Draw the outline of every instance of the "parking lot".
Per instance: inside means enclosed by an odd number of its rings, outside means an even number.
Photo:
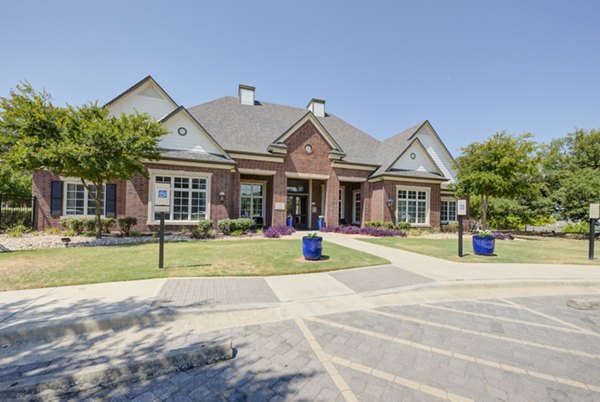
[[[232,360],[106,391],[94,396],[143,400],[169,399],[184,400],[431,400],[600,400],[600,310],[577,310],[566,306],[568,296],[487,299],[388,307],[312,317],[232,329],[204,334],[207,340],[230,337],[237,354]]]

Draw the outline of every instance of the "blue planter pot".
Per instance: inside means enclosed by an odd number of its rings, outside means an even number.
[[[323,216],[319,216],[317,220],[317,226],[319,231],[322,231],[325,226],[325,220]]]
[[[322,253],[322,237],[310,237],[304,236],[302,239],[302,247],[303,255],[306,260],[317,260],[321,259]]]
[[[489,237],[473,236],[473,249],[475,254],[479,255],[483,255],[487,256],[494,255],[495,241],[494,237]]]
[[[286,224],[288,227],[292,227],[292,217],[290,216],[286,218]]]

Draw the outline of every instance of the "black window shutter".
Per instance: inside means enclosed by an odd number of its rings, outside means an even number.
[[[108,217],[116,217],[116,184],[107,184],[105,188],[106,195],[105,216]]]
[[[51,216],[62,216],[62,209],[63,181],[51,181]]]

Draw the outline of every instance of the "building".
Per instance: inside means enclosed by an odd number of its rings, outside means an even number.
[[[257,101],[255,87],[240,85],[237,97],[228,96],[187,109],[177,104],[152,77],[148,76],[108,103],[111,113],[130,113],[135,111],[147,113],[167,127],[170,133],[161,139],[162,160],[146,163],[150,179],[137,174],[133,179],[106,185],[103,214],[116,217],[133,216],[138,218],[138,230],[154,229],[159,220],[153,205],[155,183],[170,184],[172,204],[166,223],[174,231],[204,218],[216,221],[226,218],[251,217],[264,226],[285,224],[288,215],[297,229],[316,228],[318,216],[323,215],[327,225],[347,224],[360,225],[367,221],[407,222],[416,227],[435,227],[456,220],[456,199],[449,187],[454,178],[452,156],[428,121],[422,122],[383,141],[378,140],[326,111],[324,100],[312,99],[304,109]],[[76,179],[41,171],[34,174],[33,193],[38,199],[36,224],[39,229],[58,225],[61,217],[90,216],[94,214],[94,206],[83,185]]]

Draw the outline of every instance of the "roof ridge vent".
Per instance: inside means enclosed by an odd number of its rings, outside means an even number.
[[[307,109],[311,111],[316,117],[325,117],[325,100],[314,98],[312,98],[309,102],[307,106]]]
[[[255,87],[247,85],[241,84],[239,84],[238,91],[238,96],[241,104],[246,105],[254,105],[255,103]]]

